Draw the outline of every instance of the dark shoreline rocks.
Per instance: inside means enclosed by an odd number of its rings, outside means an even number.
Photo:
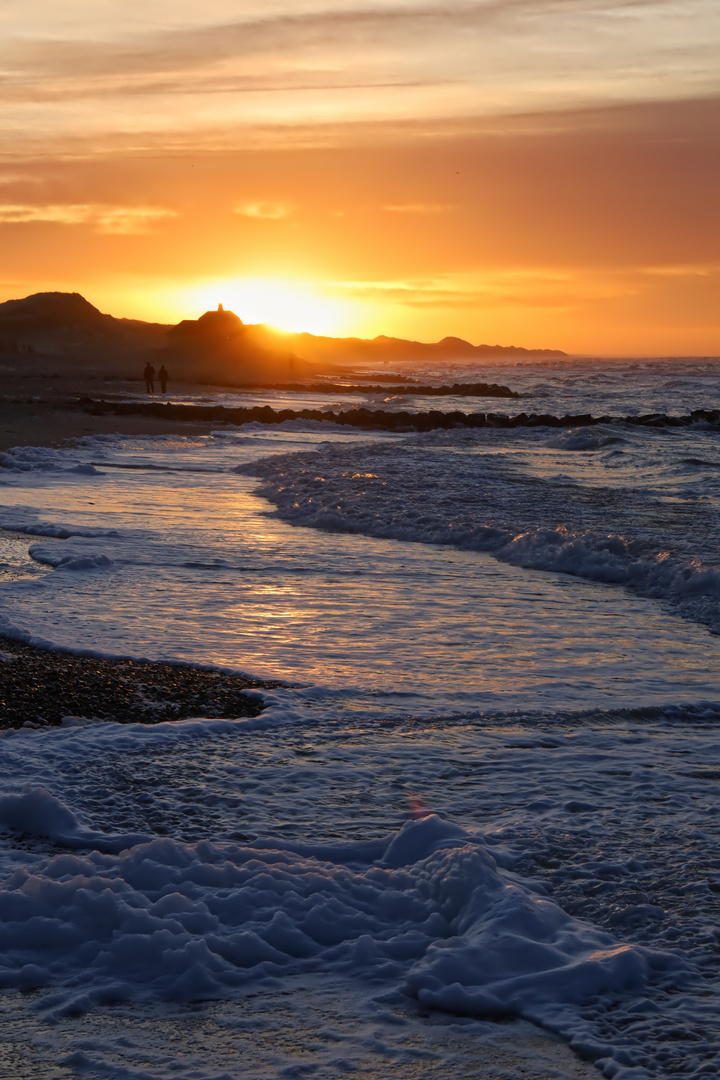
[[[257,716],[262,710],[262,701],[244,694],[244,690],[276,687],[282,684],[219,671],[177,664],[95,658],[41,648],[0,636],[0,731],[29,724],[40,728],[60,725],[63,718],[68,716],[132,723],[152,724],[192,717],[232,718]]]
[[[502,413],[492,413],[430,410],[421,412],[393,411],[363,407],[337,411],[323,411],[316,409],[274,409],[269,406],[229,407],[218,405],[191,405],[157,402],[121,402],[82,397],[73,404],[89,415],[135,415],[159,417],[171,420],[192,420],[240,425],[248,423],[278,424],[290,420],[314,421],[349,426],[371,431],[426,431],[457,428],[578,427],[623,423],[633,426],[660,428],[690,426],[697,423],[720,428],[720,410],[696,410],[684,416],[671,416],[661,412],[636,416],[593,416],[589,414],[568,414],[558,417],[551,414],[528,414],[523,412],[512,417]]]
[[[256,388],[245,386],[240,389],[267,389],[288,392],[329,394],[354,393],[401,396],[453,396],[476,397],[494,397],[517,399],[522,396],[503,384],[481,382],[471,383],[457,383],[438,386],[420,383],[408,377],[400,384],[373,384],[367,381],[361,384],[336,382],[273,384]]]

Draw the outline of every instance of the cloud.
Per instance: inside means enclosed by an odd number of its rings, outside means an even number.
[[[133,19],[134,34],[111,31],[90,14],[86,32],[72,40],[59,24],[33,33],[17,16],[0,39],[0,100],[16,106],[7,123],[18,138],[28,126],[17,114],[18,106],[52,109],[91,98],[124,99],[137,118],[133,129],[153,127],[162,113],[179,125],[288,123],[431,116],[496,115],[509,112],[603,102],[694,95],[710,92],[720,84],[714,46],[720,27],[720,17],[707,0],[655,0],[462,0],[449,4],[356,1],[332,4],[332,10],[307,9],[283,0],[258,17],[251,5],[238,4],[245,17],[212,25],[213,4],[209,4],[204,26],[179,3],[172,27],[163,27],[149,17]],[[67,121],[80,128],[91,119],[83,108]],[[115,106],[98,105],[111,129]],[[147,98],[141,107],[130,99]],[[207,113],[199,103],[208,97]]]
[[[720,265],[701,265],[674,265],[650,267],[641,267],[638,273],[651,276],[657,276],[673,278],[705,278],[717,275],[720,271]]]
[[[420,40],[442,33],[465,31],[502,17],[506,11],[537,6],[537,0],[491,0],[485,3],[426,4],[373,6],[359,2],[344,10],[296,13],[292,6],[266,15],[248,17],[229,22],[203,25],[127,35],[121,40],[51,38],[43,34],[34,39],[26,33],[14,40],[10,34],[5,37],[9,71],[36,73],[41,68],[60,77],[102,76],[110,81],[118,76],[153,75],[163,72],[185,72],[235,59],[299,57],[312,50],[320,68],[327,68],[326,58],[348,48],[356,55],[368,47],[376,49],[398,44],[402,53]],[[277,66],[265,70],[270,81],[277,75]],[[304,62],[305,74],[311,69]]]
[[[153,207],[128,207],[99,204],[54,204],[40,205],[18,204],[0,204],[0,225],[36,223],[40,222],[67,225],[93,225],[96,232],[103,234],[130,235],[144,234],[150,231],[152,224],[162,219],[177,216],[174,211]]]
[[[234,212],[239,215],[249,218],[263,220],[279,220],[286,218],[290,215],[290,208],[282,203],[266,201],[259,201],[245,203],[234,208]]]
[[[508,271],[499,270],[414,279],[336,282],[332,287],[349,298],[373,303],[392,304],[405,308],[447,310],[528,309],[570,310],[588,302],[603,301],[633,294],[637,288],[637,275],[623,271],[579,275],[572,267],[564,271],[528,268]]]
[[[5,173],[0,173],[0,186],[26,185],[31,183],[35,184],[40,182],[38,177],[28,173],[20,173],[7,172]]]
[[[431,215],[444,213],[455,208],[451,204],[410,203],[410,204],[385,205],[382,209],[387,212],[406,214]]]

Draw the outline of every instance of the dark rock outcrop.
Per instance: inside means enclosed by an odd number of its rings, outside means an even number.
[[[279,424],[289,420],[301,420],[344,425],[371,431],[426,431],[457,428],[504,428],[531,427],[568,428],[624,423],[631,426],[661,428],[699,426],[713,430],[720,430],[720,410],[695,410],[687,415],[648,414],[637,416],[593,416],[589,414],[566,414],[562,416],[521,413],[511,416],[504,413],[495,413],[429,410],[420,412],[382,410],[364,407],[327,411],[315,409],[274,409],[269,406],[229,407],[218,405],[187,405],[156,402],[122,402],[82,398],[73,404],[83,411],[96,415],[145,415],[176,419],[208,421],[240,425],[248,423]]]
[[[228,383],[248,386],[291,378],[297,379],[312,374],[311,366],[289,351],[275,347],[263,340],[258,327],[246,326],[238,316],[219,305],[217,311],[208,311],[196,320],[183,320],[167,332],[167,347],[156,356],[172,370],[174,379],[208,383]]]

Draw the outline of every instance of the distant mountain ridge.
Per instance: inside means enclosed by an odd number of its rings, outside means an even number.
[[[549,358],[559,358],[568,355],[560,350],[548,349],[530,349],[512,345],[508,346],[484,344],[475,345],[456,336],[447,336],[437,342],[427,343],[381,335],[372,339],[354,338],[336,338],[300,333],[288,335],[300,350],[306,341],[308,352],[312,349],[316,357],[328,358],[341,347],[348,353],[352,352],[359,359],[371,360],[454,359],[478,359],[495,357],[530,356],[541,356]]]
[[[460,338],[450,336],[431,344],[381,335],[373,339],[339,338],[302,333],[282,333],[263,325],[244,324],[238,316],[222,308],[174,325],[122,319],[101,312],[78,293],[46,292],[0,303],[0,363],[28,365],[31,356],[49,358],[67,370],[72,365],[101,372],[135,369],[149,358],[173,364],[177,377],[194,381],[254,381],[260,378],[305,378],[325,372],[338,374],[350,365],[371,362],[433,361],[536,356],[558,359],[567,355],[559,350],[482,344],[476,346]]]

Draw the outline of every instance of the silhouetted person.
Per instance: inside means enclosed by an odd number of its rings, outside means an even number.
[[[163,363],[158,373],[158,377],[160,385],[161,392],[165,395],[167,383],[169,378],[167,371]]]
[[[143,373],[147,391],[149,393],[154,393],[154,387],[155,369],[149,361],[146,365]]]

